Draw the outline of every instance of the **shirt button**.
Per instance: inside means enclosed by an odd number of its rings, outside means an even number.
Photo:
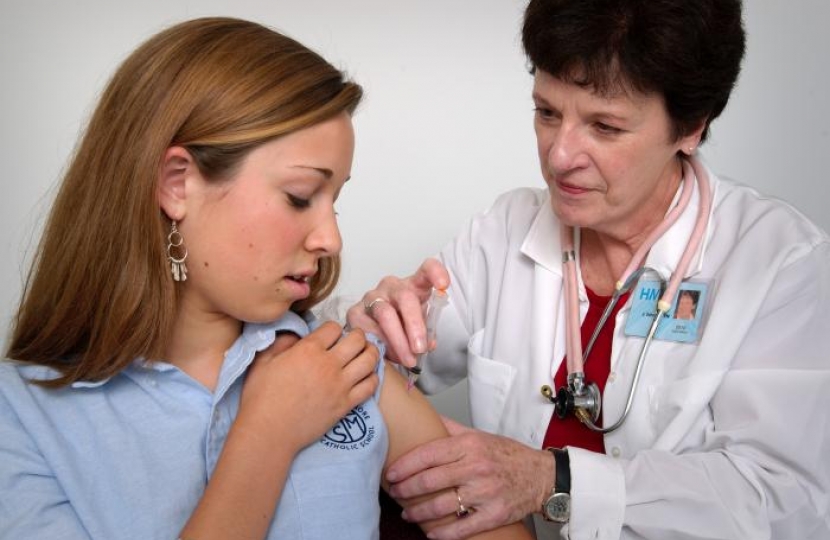
[[[616,373],[614,372],[610,372],[607,379],[607,383],[614,383],[614,382],[616,378]]]
[[[621,454],[621,450],[620,448],[615,446],[615,447],[612,448],[611,453],[614,458],[619,458]]]

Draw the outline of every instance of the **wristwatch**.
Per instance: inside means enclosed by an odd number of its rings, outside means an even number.
[[[569,456],[567,450],[556,448],[546,448],[554,455],[556,473],[554,486],[551,493],[543,503],[541,512],[544,519],[548,521],[559,523],[568,523],[570,516],[570,511],[571,499],[570,494],[571,484],[569,460]]]

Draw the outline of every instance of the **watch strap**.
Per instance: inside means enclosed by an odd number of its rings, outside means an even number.
[[[570,494],[571,490],[571,476],[569,456],[567,450],[559,448],[547,448],[553,454],[555,461],[555,469],[556,473],[555,478],[554,493],[566,493]]]
[[[568,522],[570,518],[570,500],[571,480],[569,456],[567,450],[558,448],[545,448],[550,452],[554,458],[555,468],[555,474],[554,485],[549,495],[542,505],[542,515],[545,520],[562,524]]]

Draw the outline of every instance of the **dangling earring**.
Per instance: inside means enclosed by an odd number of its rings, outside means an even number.
[[[185,262],[188,255],[187,249],[183,247],[184,242],[183,237],[177,228],[175,219],[172,222],[171,232],[168,234],[167,257],[171,264],[171,271],[174,281],[179,282],[187,280],[187,269]],[[177,259],[173,254],[174,249],[180,252],[182,250],[185,252]]]

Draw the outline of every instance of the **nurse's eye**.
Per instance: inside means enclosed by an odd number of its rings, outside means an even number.
[[[539,117],[543,119],[551,119],[554,115],[552,110],[544,107],[535,107],[534,110]]]
[[[300,210],[309,208],[311,203],[309,199],[304,199],[287,193],[287,197],[290,205],[295,208]]]
[[[600,133],[608,135],[612,135],[621,133],[624,131],[621,129],[602,122],[595,123],[595,127]]]

